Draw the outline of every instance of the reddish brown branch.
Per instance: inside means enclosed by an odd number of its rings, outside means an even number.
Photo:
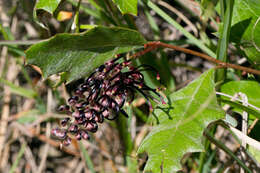
[[[160,42],[161,41],[156,41],[152,42],[149,42],[143,46],[146,48],[142,51],[138,52],[131,57],[135,58],[144,55],[144,54],[153,50],[160,47],[168,48],[186,53],[187,54],[189,54],[200,57],[216,64],[217,64],[223,68],[231,68],[239,70],[258,75],[260,75],[260,71],[250,68],[233,64],[223,62],[205,54],[195,51],[177,46],[172,45]]]

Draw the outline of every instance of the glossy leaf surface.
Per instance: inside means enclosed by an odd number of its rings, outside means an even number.
[[[58,6],[61,1],[62,0],[39,0],[36,4],[36,10],[39,9],[45,10],[46,11],[52,14]]]
[[[117,4],[118,7],[122,14],[131,13],[129,14],[137,15],[137,5],[138,1],[136,0],[113,0],[115,4]]]
[[[26,57],[29,64],[32,64],[40,67],[43,73],[44,78],[45,77],[62,72],[67,72],[67,81],[70,82],[80,78],[85,77],[97,67],[101,65],[106,61],[113,58],[118,54],[128,52],[137,48],[138,48],[147,42],[138,31],[122,28],[96,27],[86,32],[81,34],[59,34],[48,40],[34,45],[26,51]]]

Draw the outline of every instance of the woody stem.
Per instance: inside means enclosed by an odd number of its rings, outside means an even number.
[[[135,58],[144,55],[144,54],[156,49],[160,47],[167,48],[183,52],[187,54],[190,54],[202,58],[219,65],[222,68],[231,68],[239,70],[258,75],[260,75],[260,71],[250,68],[238,65],[227,63],[224,62],[216,59],[212,57],[202,53],[188,49],[177,46],[164,43],[163,43],[159,41],[152,41],[154,42],[149,42],[143,46],[146,48],[142,51],[138,52],[131,56],[133,58]]]

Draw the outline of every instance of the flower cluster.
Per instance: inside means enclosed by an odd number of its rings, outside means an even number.
[[[149,105],[150,111],[152,110],[152,106],[148,98],[156,99],[148,93],[148,90],[152,92],[163,100],[156,90],[149,87],[145,84],[143,74],[140,72],[149,70],[155,72],[157,75],[157,80],[161,80],[157,71],[152,67],[148,65],[142,65],[137,67],[133,67],[130,60],[122,60],[120,56],[114,59],[107,62],[96,69],[75,91],[73,96],[68,99],[68,105],[64,105],[60,106],[59,111],[64,112],[70,116],[62,120],[61,123],[62,128],[56,128],[52,130],[52,135],[62,141],[62,144],[66,146],[70,144],[73,136],[78,140],[85,139],[85,140],[89,139],[89,132],[95,133],[98,129],[98,124],[103,123],[104,119],[113,120],[121,113],[127,117],[128,117],[127,113],[124,111],[123,107],[126,101],[131,102],[133,101],[137,92],[144,96]]]

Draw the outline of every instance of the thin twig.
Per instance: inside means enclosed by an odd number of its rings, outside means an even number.
[[[31,133],[40,140],[46,143],[48,143],[53,146],[57,148],[60,148],[60,142],[57,142],[49,138],[44,135],[36,134],[35,132]],[[67,153],[78,157],[80,156],[80,153],[76,151],[71,150],[65,147],[63,147],[62,150]]]
[[[56,142],[55,140],[51,140],[53,139],[46,137],[48,136],[42,135],[37,133],[37,129],[35,128],[27,128],[24,126],[16,122],[13,122],[11,126],[12,126],[19,130],[23,134],[32,138],[32,137],[36,137],[40,140],[45,143],[47,143],[54,147],[59,148],[60,146],[60,142]],[[66,147],[63,147],[62,150],[67,153],[75,156],[80,157],[80,153],[74,150],[72,150]]]
[[[26,144],[25,153],[24,152],[25,158],[29,164],[31,168],[32,172],[37,172],[37,168],[35,158],[34,160],[34,156],[32,152],[25,139],[24,138],[23,136],[20,140],[24,143]]]
[[[255,69],[249,68],[242,66],[237,65],[223,62],[207,55],[202,53],[198,52],[188,49],[172,45],[159,42],[159,46],[164,47],[170,48],[178,51],[182,51],[182,52],[196,56],[198,56],[202,58],[212,62],[216,64],[218,64],[223,67],[228,68],[228,67],[231,68],[243,71],[247,71],[246,72],[255,74],[260,75],[260,71]]]
[[[248,113],[245,111],[243,111],[242,116],[242,133],[245,135],[247,135],[248,123]],[[241,98],[243,100],[243,104],[244,106],[248,106],[248,99],[246,95],[246,94],[239,92],[238,94]],[[247,145],[247,144],[244,138],[241,138],[242,143],[241,141],[243,147],[246,149]],[[244,159],[246,157],[244,152],[241,152],[241,158]],[[241,166],[240,168],[240,173],[244,173],[245,172],[243,168]]]
[[[39,173],[43,172],[43,171],[46,166],[46,162],[49,151],[50,146],[47,142],[44,146],[43,153],[41,159],[40,164],[37,171]],[[46,137],[48,137],[49,139],[50,135],[50,129],[51,127],[50,122],[47,122],[46,127]]]
[[[237,98],[235,98],[232,96],[224,93],[218,92],[216,92],[217,95],[221,95],[227,97],[231,99],[234,99],[234,101],[238,101],[242,103],[243,103],[243,101]],[[253,108],[258,111],[260,111],[260,108],[257,107],[249,103],[248,102],[248,106]]]
[[[10,110],[11,92],[9,88],[9,87],[5,85],[3,93],[4,93],[3,100],[3,104],[1,116],[0,125],[0,164],[2,160],[3,159],[1,155],[4,147],[5,147],[6,133],[6,132],[8,125],[7,121],[4,121],[9,117],[10,111]],[[8,81],[12,81],[15,79],[18,72],[17,67],[15,63],[14,59],[10,59],[11,62],[10,63],[9,68],[7,74],[7,79]],[[6,57],[1,57],[4,58]]]
[[[131,58],[135,58],[144,55],[144,54],[156,49],[160,47],[168,48],[186,53],[187,54],[189,54],[200,57],[216,64],[217,64],[223,68],[231,68],[239,70],[258,75],[260,75],[260,71],[250,68],[233,64],[223,62],[205,54],[195,51],[177,46],[164,43],[163,43],[159,41],[155,41],[153,42],[149,42],[143,46],[146,48],[142,51],[138,52],[131,56]]]
[[[248,130],[248,135],[250,133],[256,124],[259,120],[257,117],[250,126]]]
[[[238,164],[244,168],[248,173],[252,173],[252,172],[238,157],[227,147],[219,141],[217,140],[213,137],[212,136],[207,129],[206,131],[205,129],[204,134],[210,142],[211,142],[224,151],[229,154],[229,156],[238,162]]]
[[[246,135],[247,135],[248,123],[248,113],[245,111],[243,111],[242,116],[242,133]],[[239,92],[241,93],[238,93],[242,99],[243,101],[243,105],[247,107],[248,105],[248,100],[247,96],[243,93]],[[246,143],[243,139],[242,141],[242,145],[245,149],[246,147]]]

